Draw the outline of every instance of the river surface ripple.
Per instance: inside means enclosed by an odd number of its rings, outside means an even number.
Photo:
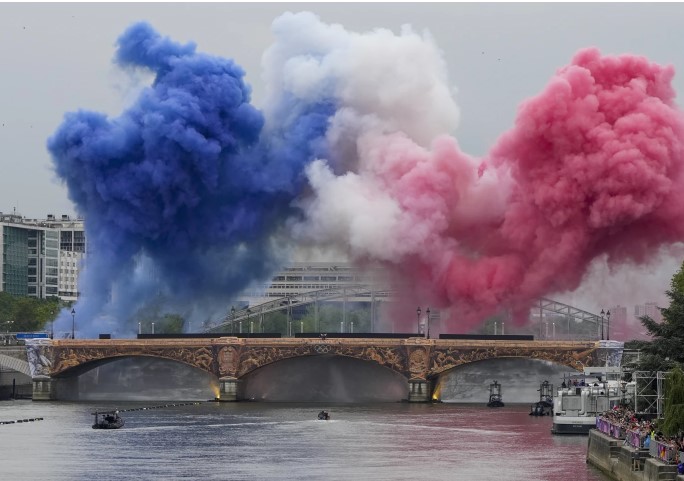
[[[91,412],[97,409],[128,409],[166,404],[162,402],[41,403],[28,401],[0,401],[0,421],[44,417],[42,421],[0,426],[0,478],[4,480],[277,480],[428,480],[555,481],[606,481],[605,477],[585,462],[587,436],[554,436],[550,434],[551,418],[529,416],[528,405],[508,405],[498,410],[471,404],[413,404],[401,403],[361,405],[266,403],[209,403],[124,412],[125,427],[119,430],[93,430]],[[317,421],[317,414],[323,408],[331,413],[331,421]]]

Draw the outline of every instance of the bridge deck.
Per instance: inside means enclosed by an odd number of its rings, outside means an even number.
[[[421,337],[401,339],[384,338],[329,338],[325,339],[313,338],[253,338],[219,337],[215,338],[153,339],[114,339],[52,340],[49,345],[62,348],[106,347],[115,346],[185,346],[192,347],[216,344],[235,344],[249,346],[281,346],[286,347],[315,344],[322,344],[360,346],[376,345],[381,346],[414,345],[448,347],[491,347],[496,346],[519,347],[531,347],[567,349],[598,347],[598,341],[567,341],[545,340],[501,340],[439,339],[426,339]]]

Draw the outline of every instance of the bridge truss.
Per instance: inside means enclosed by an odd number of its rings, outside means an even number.
[[[318,302],[334,301],[343,299],[342,319],[343,325],[346,325],[346,304],[351,298],[355,302],[370,302],[371,308],[371,332],[377,315],[376,301],[391,299],[397,292],[391,289],[375,289],[363,284],[348,285],[296,294],[288,295],[263,303],[239,309],[231,309],[220,323],[205,330],[205,332],[234,332],[239,325],[239,332],[242,332],[242,321],[249,323],[255,319],[263,325],[263,315],[284,310],[287,314],[289,330],[291,331],[292,311],[296,307],[314,304],[314,316],[317,329],[319,325],[318,308]],[[595,323],[598,337],[604,319],[598,315],[560,302],[545,298],[540,298],[533,304],[532,309],[539,309],[540,317],[539,327],[540,331],[539,338],[548,338],[548,332],[542,332],[543,324],[542,320],[544,311],[560,315],[570,321]],[[548,331],[548,322],[545,327]]]

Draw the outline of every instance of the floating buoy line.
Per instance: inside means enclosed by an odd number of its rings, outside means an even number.
[[[151,406],[135,408],[127,409],[114,409],[109,411],[116,411],[120,413],[125,412],[139,411],[148,410],[159,409],[171,407],[185,406],[194,405],[199,405],[204,403],[202,402],[188,402],[186,403],[181,403],[167,404],[155,406]],[[108,412],[104,410],[98,410],[98,412]]]
[[[168,404],[127,409],[115,409],[111,411],[125,412],[140,411],[158,409],[173,407],[196,405],[202,404],[205,402],[189,402],[185,403],[180,403]],[[27,418],[15,420],[0,421],[0,425],[11,424],[26,423],[30,422],[41,421],[45,419],[42,417],[36,417],[34,418]],[[106,411],[97,411],[100,412],[108,412]]]
[[[0,421],[0,425],[9,424],[25,423],[39,421],[43,420],[45,418],[39,417],[35,418],[28,418],[15,420],[5,421]]]

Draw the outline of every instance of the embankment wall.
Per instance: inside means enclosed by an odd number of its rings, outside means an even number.
[[[648,451],[644,450],[638,450],[630,446],[623,445],[622,441],[610,437],[592,428],[589,435],[586,461],[616,481],[684,481],[684,475],[677,475],[677,465],[669,465],[649,456]]]

